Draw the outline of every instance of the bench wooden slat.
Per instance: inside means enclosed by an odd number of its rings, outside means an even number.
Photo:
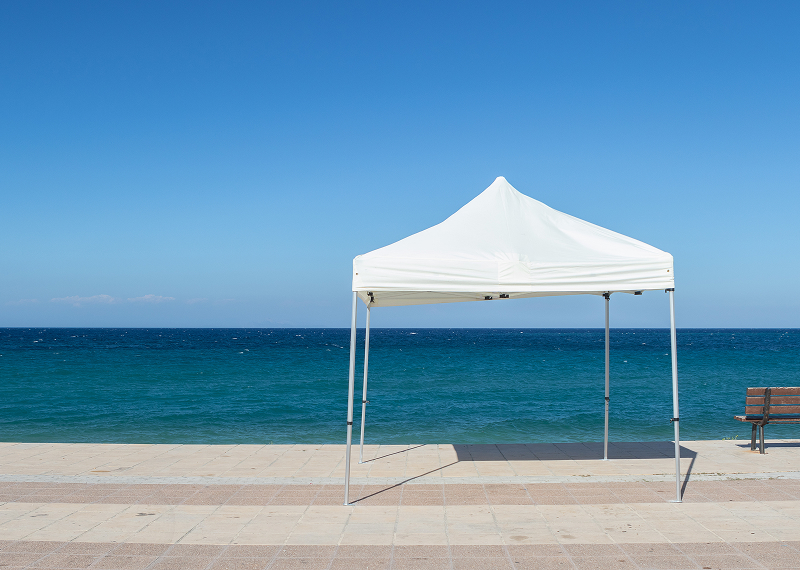
[[[769,410],[770,417],[777,414],[796,414],[800,413],[800,406],[796,405],[791,406],[781,405],[776,406],[771,404]],[[748,404],[745,408],[745,414],[764,414],[764,405],[753,406]]]
[[[800,404],[800,395],[794,396],[795,395],[787,396],[777,396],[773,394],[771,397],[771,402],[778,404],[784,403],[785,404]],[[762,395],[760,396],[746,396],[746,403],[753,405],[758,405],[763,403],[766,398]]]
[[[769,412],[770,418],[775,415],[786,414],[800,414],[800,406],[776,406],[770,405]]]
[[[776,387],[771,389],[771,396],[800,396],[800,387]]]
[[[778,396],[772,395],[770,401],[770,406],[781,405],[800,405],[800,396]]]
[[[800,395],[800,387],[774,387],[770,389],[773,396],[777,395],[781,396]],[[759,395],[763,397],[766,389],[766,387],[760,387],[752,388],[752,387],[747,389],[747,396],[757,396]]]

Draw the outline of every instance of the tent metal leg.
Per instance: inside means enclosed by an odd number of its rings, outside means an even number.
[[[673,386],[673,415],[672,422],[674,426],[675,454],[676,478],[676,498],[674,502],[682,502],[681,491],[680,452],[679,413],[678,386],[677,349],[677,343],[675,319],[674,306],[674,289],[668,289],[670,301],[670,327],[671,349],[672,382]]]
[[[353,291],[352,305],[350,348],[349,382],[348,395],[347,434],[345,465],[345,491],[344,506],[349,505],[349,490],[350,468],[351,446],[353,418],[354,383],[355,367],[356,345],[356,328],[357,306],[357,293]]]
[[[367,388],[368,374],[369,352],[370,324],[370,307],[368,305],[367,307],[365,341],[364,374],[363,381],[362,407],[359,458],[359,464],[363,463],[363,450],[365,430],[365,418],[367,399]]]
[[[604,461],[608,460],[609,423],[609,407],[610,385],[610,365],[609,361],[610,355],[609,315],[610,309],[610,293],[604,293],[605,303],[605,420],[604,443]]]

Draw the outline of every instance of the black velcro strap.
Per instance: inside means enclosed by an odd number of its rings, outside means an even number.
[[[671,417],[670,422],[679,422],[679,418],[672,418]]]
[[[351,421],[347,421],[347,425],[350,426],[354,425],[353,424],[353,422]]]

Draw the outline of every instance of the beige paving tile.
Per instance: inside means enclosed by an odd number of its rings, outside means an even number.
[[[504,531],[501,534],[503,544],[510,545],[552,544],[558,544],[558,540],[556,536],[548,526],[543,528],[512,529],[509,533]]]
[[[387,507],[376,506],[372,507],[356,507],[352,512],[348,521],[348,525],[361,524],[395,524],[399,509],[398,507]]]
[[[286,543],[287,533],[251,532],[245,532],[243,531],[238,534],[232,544],[251,545],[282,545]]]

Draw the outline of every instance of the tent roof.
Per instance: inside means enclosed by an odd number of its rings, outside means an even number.
[[[670,254],[639,241],[563,213],[520,193],[502,177],[498,177],[487,189],[443,222],[392,244],[356,257],[353,261],[353,290],[370,306],[390,306],[539,296],[627,292],[674,288],[673,258]]]

